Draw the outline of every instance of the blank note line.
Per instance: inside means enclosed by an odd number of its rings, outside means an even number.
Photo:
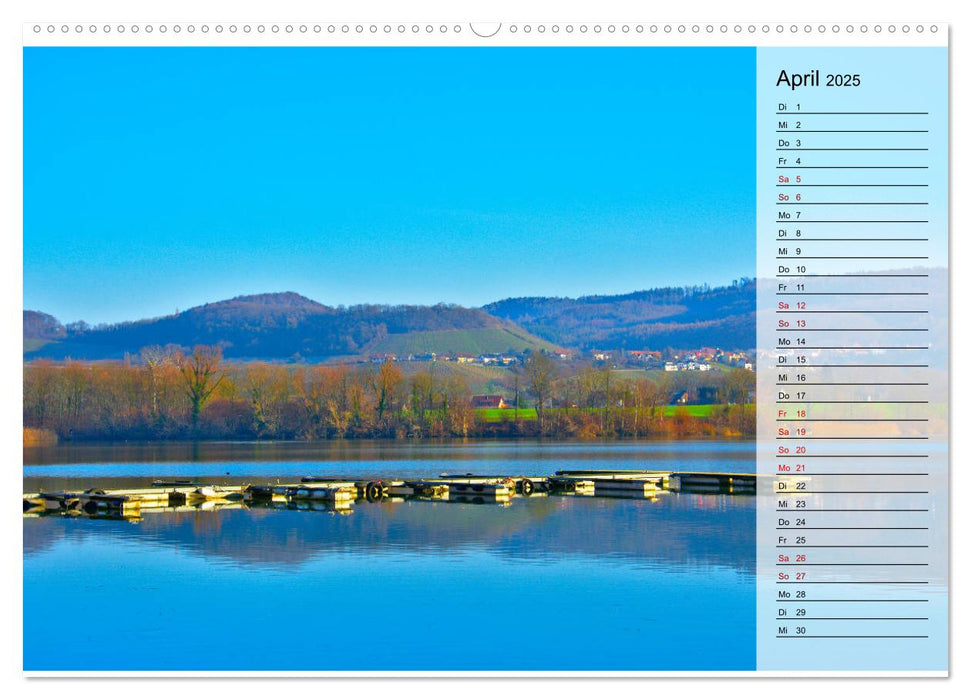
[[[805,111],[797,110],[795,111],[777,111],[775,115],[788,116],[817,115],[857,115],[880,116],[884,115],[905,116],[926,116],[930,112],[922,111]]]

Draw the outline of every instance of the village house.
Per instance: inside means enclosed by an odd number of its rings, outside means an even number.
[[[471,398],[471,407],[474,409],[503,409],[508,407],[502,395],[473,395]]]
[[[693,361],[681,362],[666,362],[664,368],[665,371],[711,371],[711,365],[706,362],[698,362],[691,360]]]
[[[517,358],[496,353],[484,354],[478,356],[477,362],[483,365],[507,366],[513,364],[517,361]]]
[[[689,397],[688,393],[685,391],[680,391],[673,394],[670,399],[669,404],[672,405],[685,405],[688,403]]]
[[[658,361],[661,359],[661,351],[641,350],[628,351],[627,355],[632,359],[639,362]]]
[[[744,367],[747,363],[751,364],[746,354],[742,352],[728,352],[726,353],[722,353],[719,358],[719,362],[734,367]]]

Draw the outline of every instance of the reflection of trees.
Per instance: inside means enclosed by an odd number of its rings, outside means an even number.
[[[198,536],[201,535],[220,534],[222,527],[223,519],[218,511],[198,511],[190,514],[193,533]]]
[[[726,566],[748,573],[754,569],[755,512],[753,499],[724,496],[666,494],[657,501],[613,499],[551,498],[516,499],[511,507],[424,502],[357,504],[349,517],[324,512],[257,509],[185,514],[147,514],[140,524],[99,521],[97,534],[163,544],[230,561],[237,565],[291,567],[328,553],[345,552],[369,556],[412,552],[439,553],[445,556],[479,548],[504,557],[620,557],[649,565]],[[91,532],[90,520],[61,520],[62,530],[45,525],[46,518],[25,521],[25,533],[40,523],[41,536],[31,536],[30,542],[85,537]]]

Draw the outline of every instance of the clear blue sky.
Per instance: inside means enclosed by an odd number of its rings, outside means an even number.
[[[25,48],[24,53],[24,305],[68,321],[109,322],[171,313],[204,302],[264,291],[296,291],[327,304],[451,302],[474,306],[510,296],[615,293],[663,285],[724,283],[755,273],[754,49],[617,49]]]

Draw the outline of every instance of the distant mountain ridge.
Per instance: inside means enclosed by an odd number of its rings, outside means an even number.
[[[206,304],[168,316],[94,327],[82,323],[62,324],[52,316],[38,311],[24,311],[24,359],[120,359],[149,345],[220,345],[226,358],[311,361],[386,353],[515,353],[560,347],[573,349],[695,347],[703,345],[748,350],[755,345],[755,284],[745,280],[730,287],[664,288],[622,295],[569,298],[532,297],[500,300],[479,309],[446,304],[430,306],[384,305],[328,306],[293,292],[248,295]]]
[[[756,286],[754,280],[743,279],[730,286],[712,288],[707,286],[659,288],[619,295],[598,295],[575,298],[529,297],[507,299],[486,305],[483,309],[493,315],[514,322],[533,334],[562,346],[584,349],[605,348],[640,349],[687,348],[706,346],[747,350],[755,347]]]
[[[443,304],[432,306],[406,306],[359,305],[348,307],[330,307],[292,292],[243,296],[203,305],[169,316],[97,327],[69,325],[62,339],[37,346],[36,339],[27,337],[26,318],[39,312],[25,312],[25,354],[28,358],[119,359],[128,354],[137,354],[145,346],[173,344],[188,347],[200,344],[221,346],[227,358],[302,360],[312,361],[340,356],[357,356],[377,352],[386,341],[429,332],[461,332],[492,352],[536,350],[549,345],[509,322],[496,318],[481,310]],[[31,330],[40,327],[40,323],[32,323]],[[462,347],[447,350],[462,352]]]

